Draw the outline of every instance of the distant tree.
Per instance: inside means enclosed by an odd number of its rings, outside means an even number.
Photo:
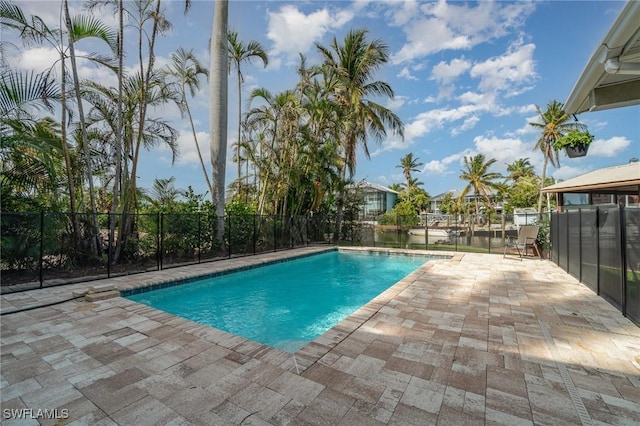
[[[538,197],[540,185],[540,178],[536,176],[527,176],[519,179],[512,184],[506,191],[506,200],[504,204],[504,213],[511,214],[515,208],[532,207],[536,202]]]
[[[538,214],[542,212],[543,193],[541,191],[546,180],[547,165],[550,163],[556,168],[560,166],[558,151],[553,146],[554,142],[563,136],[568,132],[575,129],[580,130],[585,130],[585,125],[576,122],[570,121],[570,116],[564,110],[564,104],[554,100],[547,105],[547,109],[543,112],[540,107],[536,105],[536,109],[538,113],[540,121],[536,122],[529,122],[530,125],[541,130],[541,134],[532,149],[541,151],[544,159],[541,180],[540,192],[538,198]]]
[[[413,153],[409,153],[400,159],[400,164],[395,167],[397,168],[401,168],[404,176],[407,183],[407,188],[411,188],[412,177],[411,173],[420,171],[419,167],[423,165],[424,163],[418,161],[419,159],[413,157]]]
[[[515,182],[521,178],[527,177],[531,177],[535,175],[533,166],[531,164],[529,158],[521,158],[506,166],[509,173],[506,178]]]
[[[238,116],[236,152],[236,156],[238,176],[238,182],[241,178],[241,139],[242,97],[242,85],[244,82],[244,77],[241,70],[241,64],[246,63],[250,64],[252,60],[258,58],[263,62],[265,68],[268,64],[268,55],[260,43],[253,40],[245,44],[239,37],[237,31],[229,31],[227,36],[228,40],[228,52],[230,64],[236,71],[237,79],[238,101]],[[237,184],[238,191],[240,191],[241,185]]]
[[[485,161],[485,157],[482,153],[472,157],[464,157],[464,163],[465,167],[461,172],[460,178],[469,182],[462,191],[459,197],[462,200],[473,189],[475,201],[475,214],[479,215],[479,199],[481,195],[490,206],[491,202],[488,191],[493,190],[500,191],[504,189],[503,185],[496,181],[502,177],[501,174],[487,171],[496,162],[495,158]]]
[[[346,182],[346,169],[348,168],[352,176],[355,172],[357,147],[361,145],[366,156],[370,157],[367,142],[371,138],[379,142],[387,135],[387,128],[403,139],[404,125],[401,119],[390,110],[372,99],[394,98],[394,91],[387,82],[374,80],[374,73],[389,60],[389,47],[379,39],[367,41],[367,30],[352,30],[345,37],[344,41],[341,45],[335,37],[328,48],[317,43],[316,45],[323,60],[323,69],[330,84],[330,90],[334,99],[343,109],[342,121],[343,165],[341,169],[341,180]],[[337,231],[333,234],[338,238],[344,209],[345,190],[340,190],[338,195],[335,226]]]
[[[187,89],[191,97],[195,96],[196,92],[201,86],[201,77],[208,77],[208,71],[200,62],[192,51],[179,48],[176,52],[172,53],[171,58],[172,62],[161,70],[161,74],[171,85],[175,85],[177,94],[176,100],[177,104],[182,114],[186,114],[189,121],[197,153],[209,192],[213,192],[212,184],[202,156],[192,115],[187,96]]]

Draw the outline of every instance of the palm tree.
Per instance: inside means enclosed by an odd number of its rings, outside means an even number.
[[[406,185],[408,193],[408,200],[411,202],[412,189],[417,185],[412,184],[417,182],[417,180],[412,178],[411,173],[420,171],[419,167],[423,165],[423,163],[419,162],[417,157],[415,158],[413,157],[413,153],[409,153],[401,159],[400,164],[395,167],[402,168],[404,176],[406,180]],[[422,181],[418,183],[423,184]]]
[[[209,192],[212,193],[213,189],[201,152],[193,119],[186,92],[188,88],[191,97],[195,96],[196,90],[200,90],[200,76],[208,76],[208,70],[202,66],[192,50],[187,50],[180,48],[171,54],[172,63],[168,65],[162,70],[162,74],[176,85],[179,93],[179,99],[178,106],[182,113],[188,117],[198,156]]]
[[[240,141],[241,133],[242,101],[242,85],[244,81],[244,77],[241,71],[241,64],[244,62],[250,64],[254,58],[258,58],[262,60],[264,67],[268,66],[268,56],[259,42],[255,41],[251,41],[246,44],[238,39],[238,33],[234,31],[229,31],[228,36],[228,48],[229,60],[235,69],[237,74],[238,104],[238,123],[236,151],[236,157],[238,173],[238,182],[241,178],[241,145]]]
[[[411,173],[420,171],[419,167],[425,163],[418,162],[418,157],[414,158],[413,153],[409,153],[401,159],[400,164],[395,167],[398,168],[402,168],[404,176],[407,182],[407,187],[410,187],[409,183],[412,179]]]
[[[482,196],[489,205],[490,203],[489,191],[492,189],[498,191],[503,190],[503,186],[495,180],[502,178],[501,174],[487,171],[497,160],[491,159],[485,162],[485,155],[479,154],[471,157],[464,157],[464,164],[465,168],[461,171],[459,178],[469,182],[462,191],[458,199],[462,200],[473,189],[475,201],[475,213],[479,216],[479,196]]]
[[[529,158],[520,158],[512,163],[507,165],[507,170],[510,174],[506,177],[514,182],[522,178],[534,176],[534,169],[530,162]]]
[[[210,147],[213,172],[213,184],[212,201],[215,207],[217,218],[217,241],[222,244],[224,233],[225,176],[227,147],[228,97],[228,41],[227,37],[228,31],[228,0],[214,1],[214,10],[210,50]]]
[[[581,130],[586,129],[584,125],[579,123],[570,121],[570,116],[563,110],[564,104],[554,100],[547,105],[547,109],[543,112],[537,104],[536,109],[539,115],[540,122],[531,122],[528,124],[541,129],[541,136],[536,142],[533,148],[535,150],[540,149],[544,157],[540,190],[543,188],[546,180],[546,169],[549,162],[556,168],[560,166],[558,151],[553,146],[554,142],[568,132],[575,129]],[[538,214],[542,213],[543,192],[540,191],[538,202]]]
[[[317,48],[322,56],[328,85],[335,100],[343,110],[342,133],[344,164],[341,169],[341,180],[346,182],[346,168],[348,167],[351,176],[355,174],[357,146],[361,145],[367,158],[370,158],[367,143],[369,137],[380,143],[387,134],[386,127],[390,128],[394,134],[403,137],[404,125],[399,117],[390,110],[368,98],[370,96],[394,99],[394,91],[388,83],[373,79],[375,73],[389,58],[387,45],[380,40],[367,41],[367,29],[349,31],[341,45],[335,37],[328,48],[316,43]],[[345,191],[344,186],[339,192],[337,203],[335,239],[338,239],[344,207]]]

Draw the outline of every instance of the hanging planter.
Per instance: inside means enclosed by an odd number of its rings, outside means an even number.
[[[567,156],[571,158],[583,157],[587,155],[588,148],[595,137],[586,131],[573,130],[553,142],[553,148],[556,150],[564,149]]]
[[[570,158],[575,158],[582,157],[586,156],[588,151],[589,145],[578,145],[574,146],[566,146],[565,151],[566,155]]]

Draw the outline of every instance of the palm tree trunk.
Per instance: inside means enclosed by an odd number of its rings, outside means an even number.
[[[124,21],[123,13],[124,9],[123,4],[123,0],[118,0],[118,44],[117,48],[118,60],[118,94],[117,117],[117,128],[114,142],[115,156],[115,172],[113,190],[113,198],[110,212],[111,216],[109,222],[109,242],[108,247],[109,251],[113,245],[115,234],[115,226],[116,222],[114,218],[118,211],[122,174],[122,155],[124,147],[123,140],[123,110],[122,106],[123,96],[123,59],[124,55],[123,48]],[[114,256],[113,262],[117,262],[120,260]],[[121,253],[119,249],[116,253]]]
[[[214,11],[210,50],[210,98],[211,112],[210,127],[211,140],[210,145],[213,174],[213,187],[212,200],[216,210],[217,219],[217,239],[220,244],[223,240],[224,226],[225,176],[227,147],[228,97],[228,41],[227,37],[228,13],[228,0],[219,0],[214,3]]]
[[[84,114],[75,54],[73,35],[73,30],[68,5],[68,0],[64,0],[63,4],[68,36],[69,48],[69,52],[72,68],[72,72],[74,83],[74,88],[76,96],[82,141],[88,182],[91,213],[92,220],[91,222],[91,237],[89,242],[92,253],[97,253],[100,247],[97,240],[99,235],[97,227],[96,207],[93,180],[89,145],[84,118]]]
[[[79,228],[76,213],[77,213],[75,180],[73,174],[73,169],[67,143],[67,111],[66,88],[66,79],[64,53],[61,53],[61,66],[62,70],[61,75],[61,88],[61,138],[63,154],[65,163],[66,173],[69,195],[70,209],[73,235],[72,240],[74,244],[74,247],[78,247],[79,240]]]
[[[190,124],[197,152],[199,159],[204,175],[207,185],[209,192],[213,194],[213,187],[206,168],[204,162],[199,145],[197,138],[197,135],[190,108],[187,102],[185,102],[185,105]],[[183,99],[186,99],[184,91],[183,89]]]
[[[538,201],[538,212],[539,218],[541,218],[542,210],[543,197],[542,188],[544,187],[546,178],[546,172],[548,160],[548,156],[544,155],[543,167],[542,171],[541,182]]]
[[[346,188],[344,188],[346,177],[346,160],[341,166],[340,173],[341,183],[341,187],[338,194],[336,209],[335,228],[333,237],[333,241],[336,243],[339,241],[344,211],[345,195]]]
[[[237,160],[238,182],[238,195],[240,194],[241,172],[240,148],[241,130],[241,113],[242,101],[241,96],[242,76],[239,63],[238,64],[238,70],[237,74],[238,84],[238,107],[237,144],[237,151],[236,156]]]

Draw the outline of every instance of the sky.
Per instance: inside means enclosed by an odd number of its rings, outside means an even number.
[[[554,100],[564,103],[586,64],[626,2],[610,1],[461,2],[453,1],[258,1],[231,0],[229,6],[229,28],[238,32],[242,41],[258,40],[270,57],[266,68],[259,62],[243,66],[243,110],[247,110],[248,93],[261,86],[273,93],[293,88],[297,81],[296,70],[302,52],[310,64],[320,62],[315,43],[328,45],[335,36],[339,41],[352,29],[367,29],[370,39],[380,39],[389,46],[390,60],[374,77],[391,85],[396,98],[379,100],[401,118],[405,125],[404,140],[390,136],[380,143],[369,141],[370,159],[359,153],[354,179],[385,185],[405,181],[398,163],[409,152],[423,164],[415,175],[431,196],[466,186],[460,178],[464,158],[479,154],[497,161],[490,170],[506,174],[506,166],[520,158],[528,158],[538,174],[542,172],[543,155],[532,149],[540,132],[528,123],[537,120],[536,104],[543,109]],[[549,167],[547,174],[560,181],[600,168],[626,164],[633,157],[640,157],[640,105],[597,112],[586,112],[577,117],[596,137],[586,157],[572,160],[560,153],[560,168]],[[199,194],[207,191],[189,126],[175,106],[167,106],[156,113],[172,121],[179,132],[180,155],[173,163],[170,151],[161,146],[144,153],[139,168],[139,187],[151,188],[154,178],[175,177],[175,186],[183,190],[190,186]],[[183,1],[162,1],[173,29],[157,40],[157,66],[168,64],[171,53],[180,47],[193,50],[207,67],[209,63],[208,49],[214,5],[211,0],[194,0],[190,13],[183,15]],[[57,55],[51,48],[34,46],[5,52],[5,57],[13,66],[40,71],[51,66]],[[209,135],[208,86],[207,82],[190,102],[195,116],[198,137],[209,169]],[[237,82],[233,73],[229,78],[229,103],[227,184],[236,179],[237,167],[231,160],[232,147],[237,139]],[[16,2],[28,14],[36,14],[55,26],[59,21],[60,2],[25,0]],[[116,86],[115,75],[82,62],[80,75]],[[137,66],[135,50],[131,50],[125,64],[132,69]],[[107,22],[116,22],[108,9],[98,13]],[[72,13],[80,12],[82,3],[70,0]],[[128,29],[129,47],[136,36]],[[91,46],[79,45],[77,49],[90,51]]]

